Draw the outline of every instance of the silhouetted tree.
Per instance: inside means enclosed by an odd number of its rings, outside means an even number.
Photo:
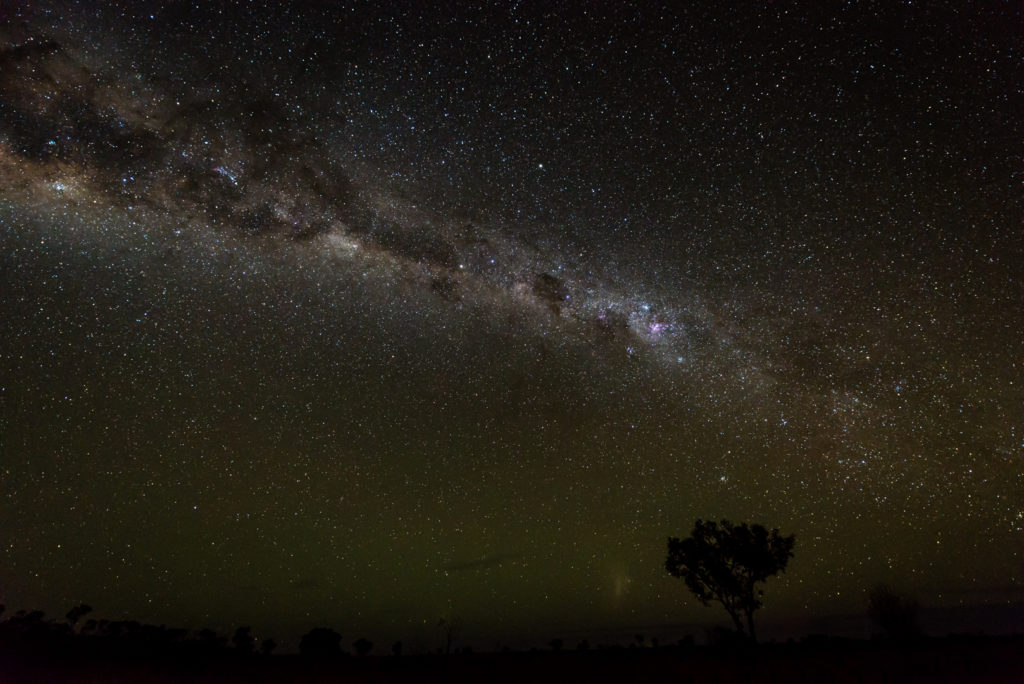
[[[576,647],[578,651],[585,651],[590,649],[590,645],[588,639],[583,639],[578,643],[577,647]]]
[[[920,635],[920,630],[918,622],[919,604],[912,598],[900,595],[886,585],[880,584],[872,589],[868,597],[868,613],[871,620],[891,638],[898,639],[910,639]]]
[[[462,622],[460,618],[453,616],[447,618],[443,618],[439,621],[438,626],[443,632],[445,639],[445,643],[444,654],[450,654],[453,645],[461,630]]]
[[[753,613],[762,606],[763,591],[757,585],[786,568],[795,543],[795,536],[782,537],[776,528],[770,532],[761,525],[733,525],[727,519],[717,523],[698,519],[689,538],[683,540],[673,537],[668,538],[668,552],[665,567],[672,576],[683,578],[687,586],[705,606],[714,601],[720,602],[732,619],[738,634],[745,631],[741,616],[746,617],[746,633],[752,641],[756,641]]]
[[[263,641],[261,645],[261,653],[266,656],[270,656],[275,649],[276,649],[277,645],[276,641],[272,638],[268,638]]]
[[[78,621],[84,616],[91,612],[92,612],[92,607],[86,604],[81,604],[74,607],[66,614],[66,618],[70,626],[74,628]]]
[[[19,632],[25,635],[43,635],[52,632],[53,622],[46,620],[45,612],[40,610],[34,610],[30,611],[22,610],[18,610],[6,623],[11,630]]]
[[[251,626],[239,626],[236,630],[232,638],[232,643],[238,651],[246,653],[252,653],[254,649],[255,640],[251,632]]]
[[[353,647],[358,656],[363,657],[369,654],[373,647],[373,643],[363,637],[361,637],[353,643]]]
[[[550,641],[549,645],[552,651],[560,651],[564,644],[563,640],[559,638],[555,638]]]
[[[392,647],[392,653],[396,658],[401,656],[403,648],[403,643],[400,641],[396,641]]]
[[[204,628],[197,633],[197,638],[200,644],[209,649],[214,650],[224,647],[226,641],[226,637],[221,636],[213,630],[208,628]],[[116,623],[109,623],[108,630],[120,633],[126,630],[123,626]]]
[[[341,651],[340,647],[341,635],[330,628],[317,627],[311,630],[301,637],[299,648],[300,652],[303,656],[315,657],[331,657],[340,655]]]

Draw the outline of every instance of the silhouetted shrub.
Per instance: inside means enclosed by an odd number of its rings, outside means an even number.
[[[880,584],[873,588],[868,597],[868,614],[871,620],[886,633],[888,637],[902,640],[914,638],[920,635],[920,629],[918,623],[919,604],[914,599],[900,595],[884,584]]]
[[[330,628],[318,627],[311,630],[301,637],[299,648],[300,652],[303,656],[318,658],[324,658],[335,657],[341,654],[340,642],[342,636]]]
[[[373,648],[373,643],[362,637],[353,643],[353,647],[358,656],[363,657],[367,656]]]
[[[251,627],[247,626],[242,626],[237,628],[232,638],[232,643],[239,652],[248,653],[254,652],[255,640],[251,632]]]

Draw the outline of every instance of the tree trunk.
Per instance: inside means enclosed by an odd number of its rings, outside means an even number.
[[[727,610],[734,623],[735,626],[738,633],[743,634],[744,630],[742,622],[738,613],[734,610],[727,608]]]
[[[746,616],[749,636],[752,643],[756,643],[757,641],[753,618],[753,611],[747,611]]]

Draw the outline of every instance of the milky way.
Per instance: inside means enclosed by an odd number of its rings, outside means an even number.
[[[459,615],[477,640],[641,629],[671,635],[712,617],[663,571],[664,537],[685,533],[696,517],[758,521],[798,535],[791,571],[771,585],[766,619],[779,625],[862,611],[866,589],[883,580],[916,594],[925,606],[1019,605],[1024,566],[1024,379],[1022,375],[1022,51],[1019,10],[1004,6],[983,17],[955,5],[866,7],[661,10],[651,5],[556,10],[506,3],[435,11],[353,5],[205,9],[139,4],[124,12],[77,2],[0,10],[0,178],[3,482],[0,572],[8,604],[56,609],[83,600],[112,616],[223,627],[245,623],[287,639],[317,623],[430,645],[439,617]]]

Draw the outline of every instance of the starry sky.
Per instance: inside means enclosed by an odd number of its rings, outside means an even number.
[[[245,623],[285,644],[313,626],[434,647],[440,617],[461,619],[465,641],[643,632],[671,634],[728,617],[698,604],[663,568],[666,536],[686,536],[696,518],[759,522],[798,537],[788,573],[769,582],[763,628],[864,613],[867,589],[884,581],[932,608],[1022,605],[1024,583],[1024,11],[1018,2],[674,3],[583,2],[323,3],[3,2],[0,15],[0,603],[59,614],[84,601],[102,617],[226,630]]]

